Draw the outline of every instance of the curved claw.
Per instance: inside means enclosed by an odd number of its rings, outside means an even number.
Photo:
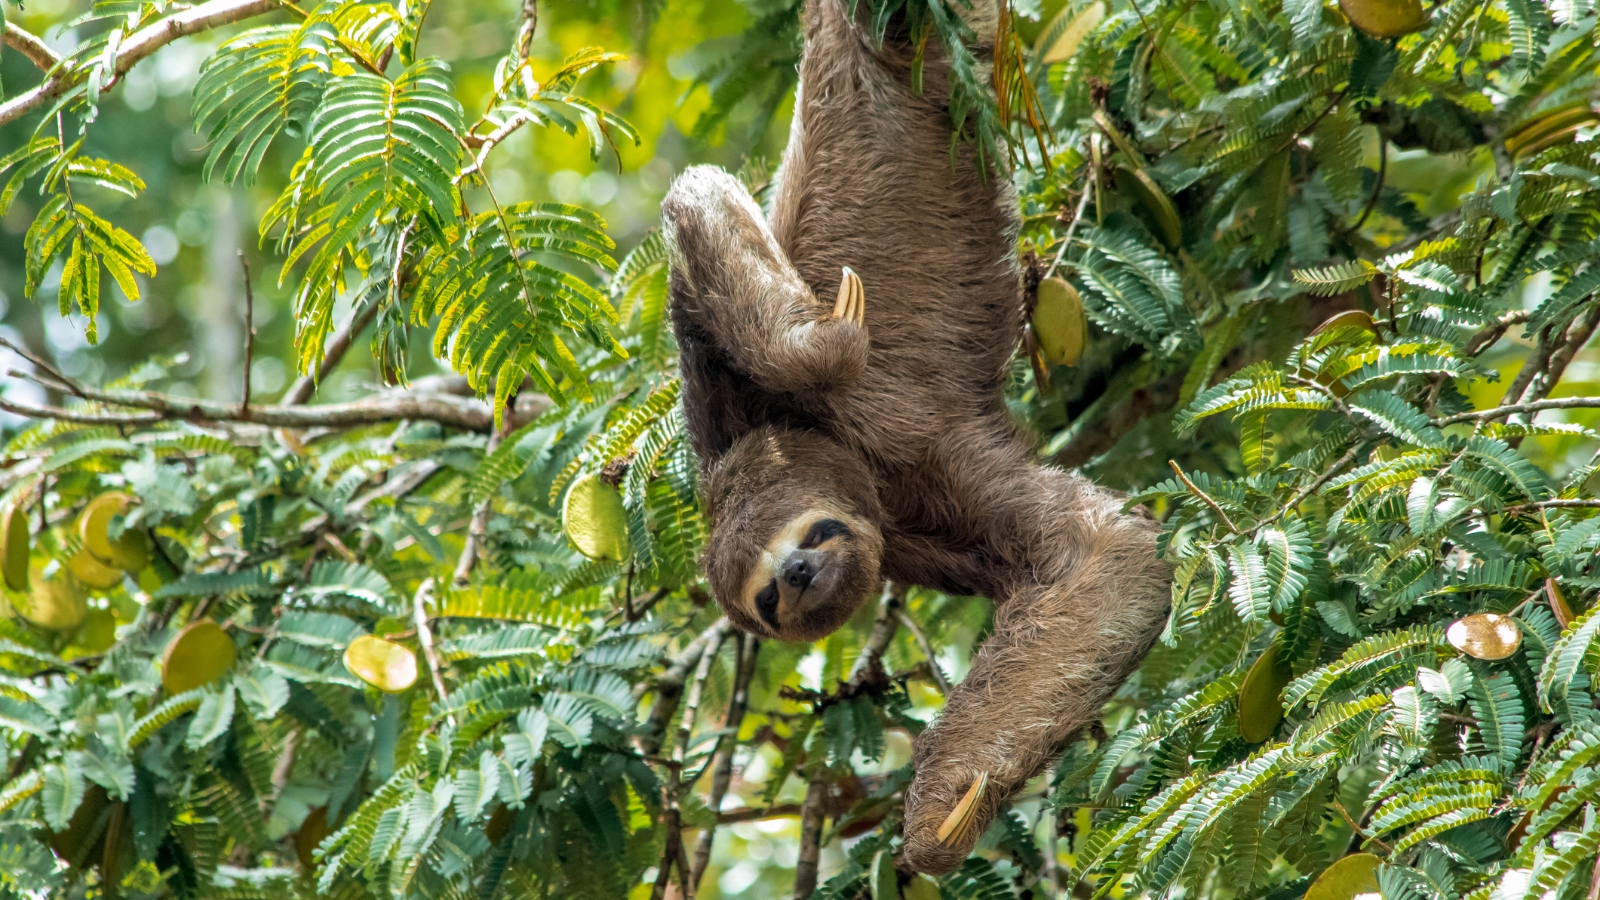
[[[833,313],[834,318],[848,320],[859,326],[864,326],[864,309],[865,305],[864,288],[860,279],[849,267],[843,267],[841,283]]]
[[[936,836],[939,843],[946,846],[961,843],[976,821],[979,808],[987,787],[988,777],[987,772],[981,773],[937,830]]]

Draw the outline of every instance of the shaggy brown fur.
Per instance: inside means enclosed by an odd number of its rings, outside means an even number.
[[[968,141],[958,146],[953,169],[946,69],[930,41],[923,93],[912,91],[909,41],[893,30],[881,50],[844,14],[844,0],[808,0],[801,92],[769,224],[738,181],[717,168],[693,167],[676,181],[662,207],[673,252],[670,310],[680,346],[689,429],[702,466],[713,532],[704,561],[714,594],[736,624],[754,633],[791,640],[816,638],[843,623],[883,579],[994,599],[996,627],[939,718],[915,743],[915,780],[906,794],[905,857],[920,871],[944,872],[957,866],[1001,806],[1089,721],[1142,658],[1165,619],[1169,570],[1155,557],[1155,525],[1146,517],[1121,512],[1122,499],[1072,473],[1035,464],[1004,406],[1001,389],[1023,326],[1015,248],[1017,207],[1003,172],[982,176]],[[990,779],[976,825],[946,847],[935,832],[980,772]],[[832,313],[843,266],[858,272],[865,286],[865,327]],[[980,0],[969,22],[992,38],[996,6]]]

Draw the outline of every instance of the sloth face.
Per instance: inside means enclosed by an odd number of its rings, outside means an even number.
[[[714,594],[733,623],[752,634],[789,641],[814,641],[841,626],[878,587],[882,537],[877,524],[877,502],[866,467],[830,440],[798,441],[791,437],[760,442],[755,448],[734,448],[708,482],[712,529],[704,560]],[[815,457],[823,452],[834,458],[827,466]]]
[[[767,635],[786,640],[815,640],[833,631],[853,614],[872,587],[861,553],[864,533],[877,530],[837,508],[810,508],[784,522],[761,549],[734,602],[746,616],[753,613]]]

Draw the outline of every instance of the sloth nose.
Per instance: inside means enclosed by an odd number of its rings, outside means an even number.
[[[789,586],[802,590],[809,586],[814,574],[814,568],[803,558],[789,560],[784,569],[784,578]]]

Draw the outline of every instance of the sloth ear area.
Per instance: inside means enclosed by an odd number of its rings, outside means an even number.
[[[865,304],[864,287],[859,277],[850,267],[844,266],[841,281],[831,318],[850,321],[859,327],[865,328],[864,320]]]

